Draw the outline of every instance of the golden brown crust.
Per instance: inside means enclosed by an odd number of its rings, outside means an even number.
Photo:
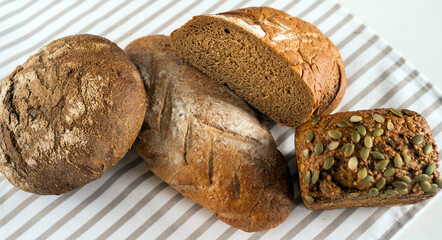
[[[116,164],[124,155],[131,146],[141,126],[145,110],[145,91],[138,71],[125,54],[117,45],[101,37],[92,35],[73,35],[56,40],[43,47],[12,73],[2,82],[0,96],[0,140],[0,171],[11,183],[23,190],[39,194],[60,194],[82,186],[98,178],[108,169]]]
[[[301,193],[304,203],[309,209],[318,210],[364,206],[371,207],[402,205],[416,203],[427,199],[435,195],[437,191],[438,167],[438,152],[428,124],[423,117],[415,112],[406,110],[384,109],[375,109],[351,112],[344,112],[322,117],[319,121],[307,122],[296,129],[296,147]],[[418,174],[426,174],[422,179],[415,178]]]
[[[229,224],[245,231],[260,231],[275,227],[285,220],[290,212],[293,204],[293,191],[288,169],[285,162],[268,130],[259,122],[253,110],[242,100],[227,88],[212,81],[205,75],[188,64],[172,52],[169,38],[165,36],[147,36],[130,43],[125,50],[142,73],[147,91],[147,112],[142,129],[134,145],[135,150],[140,154],[154,173],[185,196],[193,200],[200,205],[209,209],[220,219]]]

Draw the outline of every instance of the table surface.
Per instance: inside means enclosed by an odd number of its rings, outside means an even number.
[[[436,86],[442,90],[442,78],[440,74],[440,64],[442,61],[442,46],[439,41],[442,37],[442,16],[440,13],[442,9],[442,1],[438,0],[427,0],[418,2],[411,0],[391,0],[387,1],[379,0],[338,0],[339,3],[345,7],[365,24],[376,32],[381,38],[387,42],[411,63]],[[438,207],[442,205],[442,198],[439,194],[432,204],[423,209],[395,235],[394,239],[436,239],[440,238],[441,233],[438,227],[442,221],[442,208]]]

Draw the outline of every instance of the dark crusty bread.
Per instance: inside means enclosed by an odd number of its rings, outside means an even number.
[[[130,148],[141,127],[145,111],[145,91],[139,72],[124,52],[115,44],[101,37],[92,35],[73,35],[53,41],[42,48],[22,65],[17,67],[0,85],[0,171],[12,184],[25,191],[40,194],[60,194],[82,186],[98,178],[108,169],[116,164]]]
[[[171,34],[171,39],[174,50],[196,67],[214,79],[227,86],[254,107],[280,124],[295,127],[317,115],[331,113],[342,100],[346,86],[346,77],[343,62],[337,49],[330,40],[311,24],[278,10],[266,7],[253,7],[212,15],[205,15],[195,16],[191,20]]]
[[[134,145],[135,150],[140,154],[154,173],[185,196],[213,212],[218,218],[234,227],[247,231],[260,231],[275,227],[285,220],[292,209],[293,201],[293,189],[286,164],[269,132],[258,120],[253,110],[242,100],[227,88],[211,80],[204,74],[187,64],[171,50],[169,36],[147,36],[130,43],[125,50],[142,74],[147,91],[147,112],[142,129]]]
[[[305,123],[296,130],[296,149],[302,199],[308,209],[318,210],[364,206],[371,207],[402,205],[416,203],[434,196],[437,191],[437,185],[441,184],[438,170],[438,152],[429,127],[423,117],[415,112],[407,110],[385,109],[376,109],[352,112],[344,112],[331,115]]]

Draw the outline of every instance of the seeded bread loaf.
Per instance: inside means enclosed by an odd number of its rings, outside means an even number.
[[[402,205],[415,203],[428,199],[436,194],[438,184],[441,185],[438,169],[438,154],[436,145],[426,121],[423,117],[415,112],[407,110],[385,109],[375,109],[362,111],[338,113],[321,118],[317,118],[300,126],[296,131],[296,149],[302,199],[308,209],[318,210],[364,206],[371,207]]]
[[[255,113],[246,103],[227,88],[211,80],[204,74],[189,65],[171,50],[169,36],[148,36],[131,42],[125,50],[142,74],[147,91],[147,112],[142,129],[134,145],[135,150],[140,154],[154,173],[185,196],[193,200],[200,205],[209,209],[221,220],[245,231],[260,231],[275,227],[285,220],[292,209],[293,201],[293,189],[286,164],[269,132],[257,119]]]
[[[92,35],[74,35],[55,40],[42,48],[22,65],[18,67],[0,84],[0,171],[12,184],[25,191],[40,194],[61,194],[82,186],[102,176],[105,171],[115,165],[131,147],[141,127],[145,111],[145,91],[140,74],[123,50],[113,43],[101,37]]]
[[[346,77],[343,62],[337,49],[332,42],[313,25],[300,19],[291,16],[282,11],[266,7],[252,7],[213,15],[204,15],[196,16],[171,34],[172,45],[175,51],[200,70],[219,82],[226,85],[251,105],[280,124],[295,127],[314,116],[331,113],[342,100],[346,86]]]

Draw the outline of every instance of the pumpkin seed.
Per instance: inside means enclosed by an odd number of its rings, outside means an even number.
[[[351,143],[344,143],[342,147],[341,148],[344,152],[345,150],[349,145]]]
[[[420,186],[424,192],[430,192],[431,190],[431,184],[425,181],[423,181],[419,183]]]
[[[359,132],[361,136],[365,136],[366,135],[366,131],[367,131],[365,127],[363,125],[359,125],[357,128],[358,133]]]
[[[314,135],[313,131],[310,130],[307,134],[306,137],[306,139],[305,139],[307,143],[312,142],[312,141],[314,137]]]
[[[310,154],[309,155],[309,151],[310,150],[306,149],[303,151],[303,155],[305,159],[308,159]]]
[[[350,123],[349,122],[345,120],[340,120],[342,121],[337,122],[337,126],[340,127],[344,128],[350,126]]]
[[[391,120],[387,121],[387,128],[389,131],[393,131],[394,130],[394,126],[392,122],[390,121]]]
[[[437,191],[438,185],[436,184],[431,184],[431,188],[430,192],[432,193],[436,193]]]
[[[382,160],[378,162],[377,162],[375,166],[375,169],[378,170],[382,170],[386,168],[389,162],[389,160]]]
[[[384,178],[379,179],[376,183],[376,187],[379,191],[381,189],[385,186],[386,182],[386,179]]]
[[[436,177],[435,182],[438,186],[440,188],[442,188],[442,179],[441,178],[437,178]]]
[[[384,160],[385,158],[385,156],[381,153],[377,151],[372,151],[372,155],[374,159],[380,160]]]
[[[367,175],[364,179],[356,181],[359,183],[362,184],[368,184],[372,182],[373,178],[371,175]]]
[[[330,130],[329,129],[328,134],[332,139],[336,140],[342,137],[342,133],[340,131],[336,130]]]
[[[427,156],[428,155],[433,151],[433,145],[431,144],[426,144],[424,147],[424,152]]]
[[[403,161],[400,155],[398,154],[397,154],[394,159],[394,164],[396,168],[401,168],[403,165]]]
[[[321,119],[321,117],[319,116],[315,116],[312,121],[312,124],[315,125],[319,123]]]
[[[374,120],[379,123],[384,123],[385,119],[383,117],[376,113],[376,114],[373,115],[373,120]]]
[[[374,130],[373,135],[373,137],[377,137],[381,136],[384,132],[385,131],[381,128],[377,128],[379,129]]]
[[[389,189],[384,192],[384,193],[388,195],[391,195],[398,194],[398,191],[390,189]]]
[[[367,175],[367,169],[365,168],[361,168],[363,169],[360,169],[357,173],[358,180],[360,180],[364,179]]]
[[[385,178],[386,177],[390,177],[394,175],[395,173],[395,168],[391,167],[392,168],[388,168],[384,173]]]
[[[411,116],[413,115],[413,111],[408,110],[406,109],[401,110],[406,114],[406,115]]]
[[[319,172],[318,170],[314,170],[311,178],[311,183],[314,184],[316,183],[319,177]]]
[[[414,179],[419,182],[425,181],[429,179],[429,175],[425,174],[420,174],[416,176],[415,175]]]
[[[403,176],[401,179],[402,181],[407,183],[408,184],[412,183],[411,182],[411,178],[408,176]]]
[[[426,167],[425,174],[430,175],[428,176],[432,175],[433,171],[434,172],[436,165],[435,163],[432,163],[430,164]]]
[[[324,162],[324,166],[323,166],[325,170],[328,170],[333,166],[334,162],[334,158],[332,156],[328,156]]]
[[[373,141],[371,137],[371,136],[366,135],[364,138],[364,144],[366,148],[371,148],[373,145]]]
[[[305,173],[304,178],[304,183],[308,185],[309,183],[310,185],[311,179],[311,173],[308,169]]]
[[[417,135],[412,138],[412,142],[416,145],[420,145],[423,141],[423,136],[421,135]]]
[[[319,141],[319,143],[318,141],[315,145],[314,152],[316,155],[320,155],[322,154],[324,150],[323,147],[323,143]]]
[[[353,131],[351,137],[351,138],[354,143],[358,143],[359,142],[361,137],[358,131]]]
[[[358,165],[358,161],[357,157],[353,156],[355,157],[351,157],[349,160],[348,164],[348,168],[352,170],[356,170]]]
[[[351,156],[353,154],[355,145],[352,143],[350,143],[346,148],[344,152],[344,156],[347,157]]]
[[[307,202],[309,203],[313,203],[315,201],[314,198],[308,195],[304,195],[306,196],[304,197]]]
[[[359,122],[363,119],[361,118],[363,117],[355,115],[350,117],[350,122]]]
[[[348,198],[358,197],[360,194],[361,193],[350,193],[348,194],[347,195]]]
[[[363,159],[364,161],[368,159],[370,152],[367,148],[363,147],[362,146],[360,154],[362,160]]]
[[[401,189],[397,192],[400,194],[407,194],[409,192],[408,188],[403,188],[405,189]]]
[[[403,115],[400,111],[393,108],[389,108],[389,109],[392,113],[398,117],[403,117]]]
[[[411,160],[411,158],[408,154],[404,153],[401,155],[403,155],[403,159],[406,164],[408,164]]]
[[[376,188],[371,188],[368,193],[373,196],[379,195],[378,194],[378,189]]]
[[[406,188],[408,188],[408,184],[402,181],[396,181],[392,183],[393,187],[394,187],[400,190]]]
[[[334,150],[339,146],[339,142],[335,141],[333,141],[329,143],[328,148],[330,150]]]

